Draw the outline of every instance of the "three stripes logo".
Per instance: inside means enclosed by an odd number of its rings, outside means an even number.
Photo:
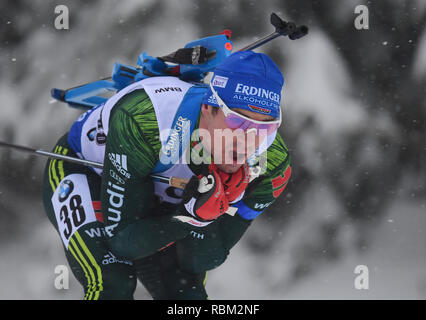
[[[123,176],[128,179],[130,179],[131,176],[129,172],[128,174],[127,161],[127,157],[126,155],[111,153],[109,153],[108,156],[109,159],[119,173]]]

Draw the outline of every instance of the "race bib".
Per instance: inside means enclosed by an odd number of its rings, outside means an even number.
[[[96,221],[96,218],[92,203],[87,179],[84,174],[72,174],[65,177],[61,182],[59,186],[55,191],[51,199],[55,213],[59,232],[62,240],[68,251],[68,242],[72,236],[78,229],[87,224]]]

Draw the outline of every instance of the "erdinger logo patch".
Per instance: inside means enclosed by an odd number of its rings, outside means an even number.
[[[256,112],[261,112],[265,114],[270,114],[272,110],[256,106],[250,105],[247,106],[252,110]]]
[[[212,85],[218,87],[225,88],[227,84],[228,80],[228,78],[226,77],[215,75],[215,76],[212,81]]]

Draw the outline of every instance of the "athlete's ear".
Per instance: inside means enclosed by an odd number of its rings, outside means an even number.
[[[212,107],[208,105],[203,103],[201,106],[201,112],[204,117],[209,117],[211,114],[211,109]]]
[[[215,116],[217,113],[217,108],[214,107],[210,105],[204,104],[202,104],[201,109],[201,111],[203,116],[208,118],[209,117]]]

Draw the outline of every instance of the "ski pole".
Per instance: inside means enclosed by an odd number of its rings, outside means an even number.
[[[39,149],[35,149],[24,146],[17,145],[4,142],[0,141],[0,147],[4,147],[13,149],[33,154],[46,156],[50,158],[53,158],[70,162],[82,165],[103,169],[103,164],[96,162],[77,158],[63,155],[46,151]],[[160,175],[152,174],[149,176],[151,177],[165,183],[168,183],[170,186],[175,187],[180,189],[184,189],[189,180],[187,179],[173,176],[169,178]],[[230,206],[226,212],[229,215],[234,216],[238,209],[238,208]]]
[[[87,166],[96,168],[103,169],[103,164],[98,162],[91,161],[77,158],[55,153],[50,152],[39,149],[35,149],[23,146],[8,143],[0,141],[0,147],[5,147],[33,154],[46,156],[52,158]],[[167,183],[171,186],[183,189],[189,180],[184,178],[175,177],[173,176],[169,178],[159,175],[151,174],[150,176],[162,182]]]
[[[308,27],[304,26],[304,25],[297,27],[294,22],[286,22],[280,18],[276,13],[272,13],[270,19],[271,24],[275,27],[275,31],[269,35],[262,38],[238,50],[239,51],[252,50],[259,47],[272,40],[280,36],[289,36],[290,40],[295,40],[300,38],[308,34]]]
[[[0,147],[6,147],[33,154],[41,155],[46,156],[52,158],[63,160],[70,162],[102,169],[103,165],[100,163],[68,156],[60,154],[50,152],[39,149],[34,149],[27,147],[8,143],[0,141]]]

